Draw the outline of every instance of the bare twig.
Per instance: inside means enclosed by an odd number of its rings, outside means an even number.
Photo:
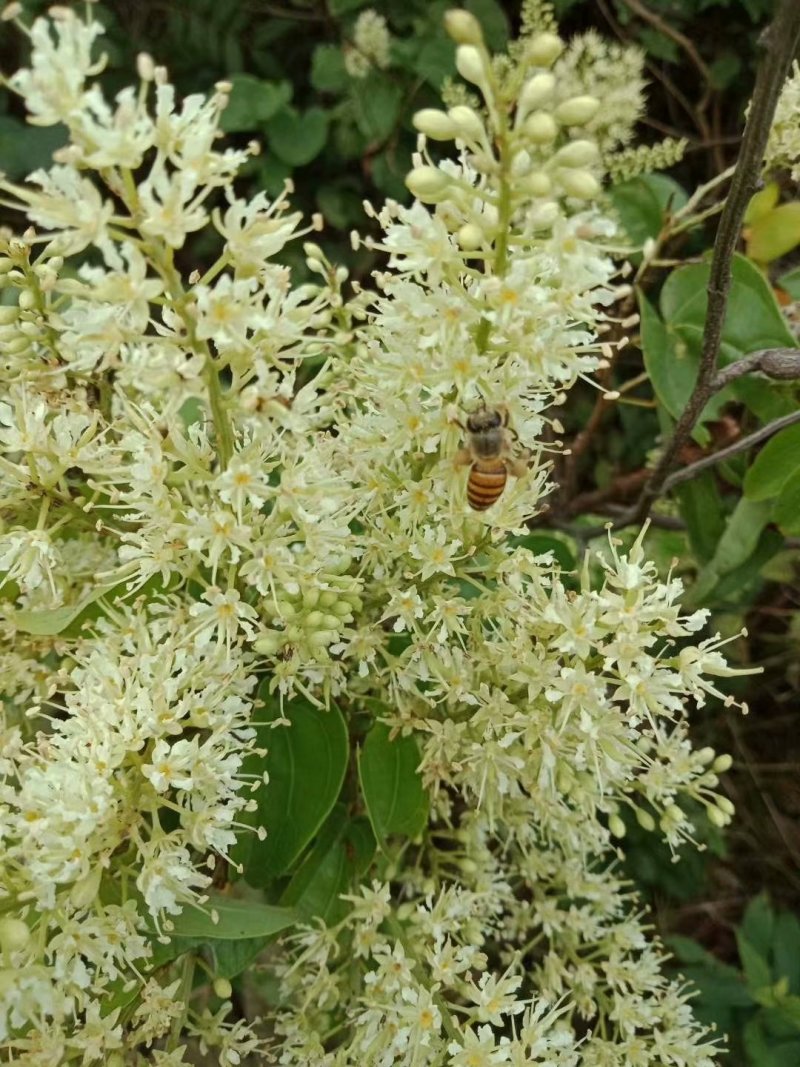
[[[775,434],[781,430],[800,421],[800,409],[775,420],[730,445],[715,452],[677,471],[667,478],[663,486],[663,492],[668,491],[677,485],[691,479],[703,471],[735,455],[751,448]]]
[[[711,72],[691,40],[637,0],[624,0],[625,4],[643,20],[647,22],[662,34],[671,39],[683,49],[693,63],[706,84],[710,86],[712,81]]]
[[[795,0],[781,0],[776,17],[761,37],[762,56],[742,141],[740,154],[716,235],[708,285],[708,302],[699,371],[693,392],[659,461],[633,509],[623,517],[622,525],[643,522],[654,500],[659,496],[680,452],[712,395],[731,280],[731,265],[747,205],[755,189],[777,100],[795,54],[800,33],[800,4]]]

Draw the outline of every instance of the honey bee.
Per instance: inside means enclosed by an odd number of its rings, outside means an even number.
[[[470,465],[467,487],[467,500],[472,509],[480,511],[486,510],[498,500],[506,485],[509,471],[516,477],[522,476],[527,468],[527,457],[512,457],[514,432],[508,428],[509,416],[505,406],[489,407],[485,403],[467,417],[466,426],[458,422],[468,435],[468,445],[457,454],[455,461],[457,465]]]

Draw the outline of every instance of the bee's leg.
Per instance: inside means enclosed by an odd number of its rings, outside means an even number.
[[[472,464],[473,458],[471,451],[465,448],[458,451],[453,458],[453,464],[457,467],[461,467]]]
[[[511,460],[507,461],[507,468],[514,477],[521,478],[528,471],[531,455],[530,451],[524,450],[521,455]]]
[[[501,416],[503,427],[507,427],[509,422],[509,413],[507,405],[501,403],[495,404],[495,409]]]

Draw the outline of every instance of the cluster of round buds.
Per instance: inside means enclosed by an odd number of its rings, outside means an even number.
[[[255,650],[264,655],[272,656],[293,652],[311,658],[328,657],[328,648],[342,638],[344,628],[354,621],[355,614],[363,608],[358,582],[354,578],[344,575],[329,575],[323,585],[313,585],[296,592],[285,589],[278,591],[275,601],[264,603],[264,610],[271,619],[272,626],[261,631],[254,643]]]
[[[514,204],[529,202],[528,221],[533,229],[546,229],[558,218],[563,198],[582,201],[594,199],[600,192],[600,183],[595,173],[601,157],[597,145],[582,129],[597,113],[601,103],[592,95],[559,96],[557,77],[550,69],[564,48],[562,40],[554,33],[543,32],[527,40],[524,56],[525,68],[531,72],[515,99],[507,99],[483,41],[479,23],[468,11],[454,10],[445,17],[446,28],[457,43],[456,66],[462,77],[479,89],[485,101],[485,117],[469,106],[458,105],[446,111],[428,107],[414,114],[414,127],[429,140],[459,142],[468,150],[470,165],[481,174],[503,176]],[[477,190],[464,188],[457,178],[428,159],[420,159],[405,180],[414,197],[425,203],[463,203],[467,217]],[[481,224],[492,220],[471,218],[458,229],[458,241],[464,249],[480,248],[494,234],[481,232]]]

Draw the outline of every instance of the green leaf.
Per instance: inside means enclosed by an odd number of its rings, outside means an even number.
[[[353,11],[365,6],[371,0],[329,0],[328,6],[331,14],[337,16]]]
[[[754,949],[765,957],[769,956],[772,945],[776,916],[766,893],[762,892],[753,898],[748,904],[741,922],[739,929],[747,941]]]
[[[327,140],[329,116],[327,111],[318,107],[313,107],[302,113],[293,108],[287,107],[276,114],[266,125],[270,146],[283,162],[293,167],[306,165],[319,155]]]
[[[778,495],[786,482],[800,467],[800,423],[786,428],[773,436],[763,447],[747,472],[744,482],[744,494],[751,500],[764,500]]]
[[[732,285],[722,336],[719,362],[722,366],[735,362],[751,352],[764,348],[795,347],[795,341],[781,313],[768,281],[757,267],[744,257],[736,255],[732,265]],[[660,304],[662,316],[673,351],[692,367],[696,375],[707,309],[708,263],[682,266],[669,276],[662,290]],[[760,418],[766,421],[786,413],[794,407],[785,389],[757,380],[744,377],[718,393],[704,411],[704,419],[714,417],[722,405],[735,397],[742,401]],[[681,374],[680,387],[671,391],[673,403],[678,395],[683,398],[679,406],[682,411],[691,389],[686,389],[686,376]]]
[[[747,981],[748,987],[753,994],[764,988],[771,985],[772,979],[771,969],[769,963],[747,939],[740,929],[736,934],[737,944],[740,958]]]
[[[800,534],[800,469],[797,469],[793,475],[783,484],[778,497],[774,504],[773,519],[783,533],[790,536]]]
[[[46,127],[35,127],[9,116],[1,116],[0,121],[0,160],[2,160],[2,170],[7,177],[13,180],[23,179],[37,169],[52,166],[54,151],[68,143],[69,137],[68,132],[62,124]]]
[[[272,937],[259,937],[239,940],[218,940],[212,943],[211,948],[215,963],[214,970],[216,976],[232,979],[244,972],[270,942]]]
[[[776,283],[794,300],[800,299],[800,266],[780,276]]]
[[[37,636],[53,636],[63,632],[92,604],[113,590],[122,590],[125,584],[116,583],[97,587],[75,604],[48,610],[43,609],[15,611],[10,619],[18,631]]]
[[[745,225],[750,225],[769,215],[777,204],[780,196],[780,188],[777,182],[768,182],[764,188],[753,194],[748,204],[743,221]]]
[[[445,79],[454,75],[455,71],[455,45],[448,38],[440,37],[434,37],[424,43],[416,59],[415,70],[434,90],[439,91]]]
[[[729,518],[712,558],[700,572],[696,583],[691,590],[691,601],[696,604],[705,602],[721,578],[747,562],[756,550],[763,530],[770,518],[771,507],[768,503],[751,501],[742,497]]]
[[[283,716],[290,721],[288,726],[258,727],[258,743],[269,750],[263,767],[270,779],[257,792],[257,821],[267,829],[266,839],[252,842],[244,877],[251,885],[264,886],[290,869],[317,832],[336,802],[341,788],[348,760],[349,750],[346,726],[339,710],[334,706],[326,712],[299,697],[283,705]],[[271,699],[264,715],[269,720],[276,720],[281,712]]]
[[[281,898],[282,903],[293,907],[308,920],[319,918],[330,925],[336,922],[347,912],[348,905],[340,899],[341,894],[353,889],[371,862],[377,846],[367,819],[360,816],[352,820],[348,819],[345,805],[338,804],[321,830],[313,847],[296,872]]]
[[[491,51],[502,51],[505,47],[509,34],[509,25],[507,17],[503,9],[496,0],[466,0],[464,7],[477,18],[481,25],[486,43]]]
[[[509,545],[515,547],[519,546],[527,549],[538,556],[551,553],[563,571],[574,571],[576,566],[576,560],[568,545],[557,537],[552,535],[536,534],[509,537]]]
[[[669,331],[657,312],[640,290],[638,297],[641,325],[641,339],[645,366],[658,400],[672,417],[677,420],[684,408],[693,389],[697,374],[697,361],[693,357],[686,343]]]
[[[719,90],[727,89],[740,74],[742,67],[742,60],[732,52],[725,52],[714,60],[710,65],[709,69],[711,86]]]
[[[174,937],[198,938],[204,941],[227,940],[234,941],[244,939],[269,937],[298,922],[298,913],[290,908],[272,906],[245,900],[232,899],[217,893],[211,893],[205,907],[208,911],[188,907],[174,919]]]
[[[248,74],[236,74],[230,79],[233,87],[228,105],[222,114],[220,124],[222,129],[227,132],[250,131],[260,126],[275,115],[291,100],[292,88],[288,81],[268,82]]]
[[[714,474],[708,470],[693,479],[675,487],[674,493],[679,505],[681,516],[686,524],[691,546],[700,563],[706,563],[712,559],[724,531],[726,522],[723,504]]]
[[[313,88],[321,92],[340,93],[348,86],[350,79],[345,67],[342,49],[336,45],[330,44],[318,44],[314,50],[312,57],[310,81]]]
[[[367,734],[358,762],[360,782],[368,815],[377,839],[385,847],[387,838],[393,834],[400,834],[414,838],[420,835],[428,822],[429,799],[417,770],[420,760],[417,744],[413,736],[390,738],[390,728],[382,723],[376,723]]]
[[[368,141],[381,143],[387,139],[397,125],[403,94],[400,86],[386,80],[384,76],[372,74],[359,83],[355,96],[355,114],[358,128]]]
[[[663,175],[641,175],[610,187],[610,195],[626,233],[636,247],[640,248],[648,238],[655,238],[662,229],[668,212],[672,213],[687,202],[686,193],[676,181]]]
[[[759,263],[768,263],[792,251],[800,242],[800,202],[796,201],[781,204],[751,224],[747,231],[745,243],[748,256]]]
[[[800,921],[794,914],[787,912],[780,912],[776,918],[772,937],[773,959],[773,972],[776,979],[787,978],[789,990],[796,995],[800,995]]]

